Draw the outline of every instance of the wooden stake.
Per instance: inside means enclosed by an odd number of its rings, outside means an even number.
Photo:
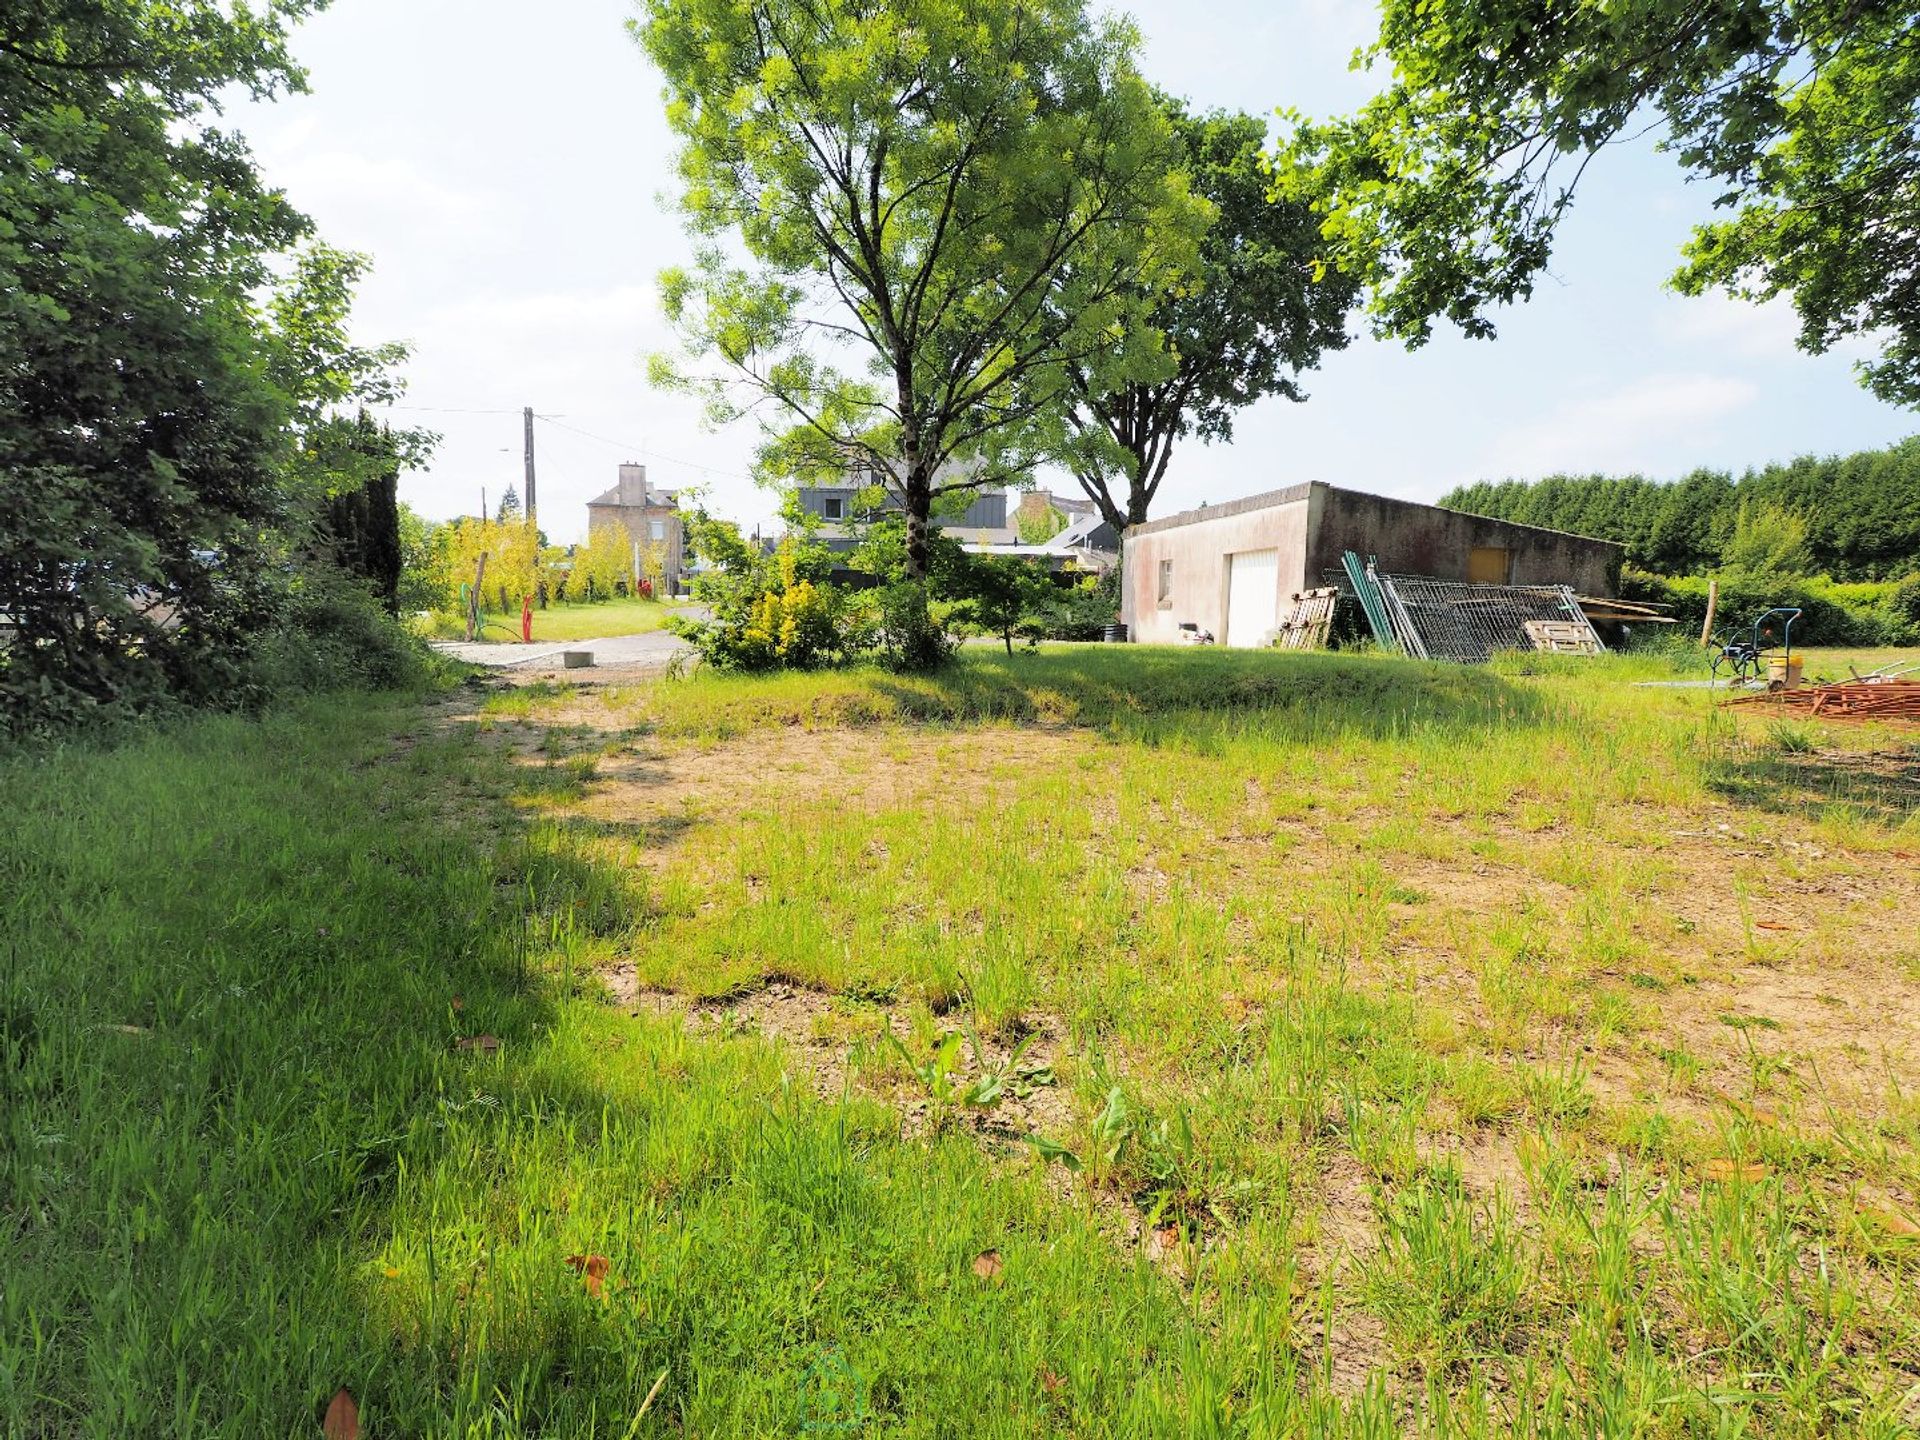
[[[479,621],[483,600],[482,588],[486,566],[487,556],[483,551],[477,561],[476,576],[470,602],[467,624],[467,640],[470,644],[478,637]]]
[[[1708,600],[1701,638],[1701,644],[1705,647],[1711,645],[1713,626],[1717,604],[1717,578],[1710,578]]]

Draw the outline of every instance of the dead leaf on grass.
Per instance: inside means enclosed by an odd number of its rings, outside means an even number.
[[[326,1440],[359,1440],[359,1420],[357,1404],[351,1392],[342,1386],[332,1398],[325,1413],[322,1425],[322,1433]]]
[[[1755,922],[1757,928],[1773,931],[1791,931],[1794,927],[1784,922],[1765,920],[1760,920]]]
[[[144,1036],[151,1033],[149,1027],[130,1024],[108,1024],[102,1028],[112,1032],[128,1035]]]
[[[451,997],[450,1005],[455,1012],[462,1012],[465,1004],[463,995],[456,994]]]
[[[588,1294],[596,1298],[604,1298],[604,1283],[610,1268],[610,1262],[606,1256],[595,1254],[575,1255],[566,1257],[566,1263],[581,1275],[583,1285]]]
[[[980,1253],[972,1262],[972,1271],[980,1280],[998,1284],[1004,1268],[1004,1262],[997,1250],[988,1250]]]
[[[1764,1179],[1770,1173],[1769,1166],[1760,1162],[1742,1162],[1727,1158],[1709,1159],[1703,1167],[1703,1178],[1710,1183],[1729,1183],[1735,1181],[1746,1183],[1756,1183]]]
[[[1043,1366],[1039,1373],[1039,1380],[1043,1392],[1050,1395],[1057,1393],[1065,1386],[1065,1379],[1050,1367]]]
[[[495,1036],[488,1033],[479,1036],[458,1038],[454,1043],[454,1049],[459,1052],[470,1052],[491,1056],[497,1054],[501,1046],[501,1041]]]
[[[1861,1210],[1863,1218],[1873,1221],[1877,1226],[1891,1235],[1906,1238],[1920,1237],[1920,1224],[1899,1211],[1888,1207],[1872,1207]]]

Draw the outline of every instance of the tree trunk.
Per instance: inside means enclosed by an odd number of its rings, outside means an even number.
[[[1144,523],[1147,519],[1151,498],[1152,483],[1147,474],[1150,461],[1148,453],[1142,449],[1134,451],[1134,472],[1129,485],[1127,527]]]
[[[906,529],[907,577],[920,582],[928,578],[930,567],[930,517],[932,492],[931,477],[921,473],[917,465],[910,471],[906,488]]]

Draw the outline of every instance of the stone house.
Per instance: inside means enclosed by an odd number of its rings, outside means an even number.
[[[634,463],[620,464],[617,485],[588,503],[589,535],[613,527],[623,531],[632,551],[634,574],[645,574],[645,559],[651,546],[660,546],[663,588],[668,595],[679,591],[686,565],[685,527],[675,493],[654,488],[648,482],[645,465]]]

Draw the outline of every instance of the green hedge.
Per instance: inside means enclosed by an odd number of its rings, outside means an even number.
[[[1720,574],[1715,629],[1727,634],[1745,628],[1762,612],[1776,606],[1797,606],[1804,612],[1792,631],[1795,641],[1804,644],[1893,646],[1920,645],[1920,572],[1891,582],[1840,582],[1826,576],[1773,576],[1728,572]],[[1704,620],[1710,582],[1705,576],[1663,576],[1629,566],[1622,572],[1622,597],[1671,605],[1683,631],[1697,633]]]

